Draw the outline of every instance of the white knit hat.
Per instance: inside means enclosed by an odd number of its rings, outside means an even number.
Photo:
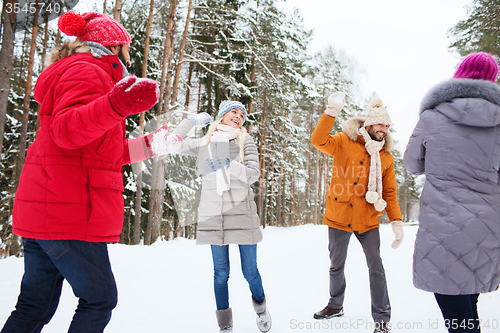
[[[392,125],[391,120],[387,111],[383,108],[383,104],[381,99],[375,96],[370,103],[370,106],[368,110],[364,124],[365,127],[376,124],[383,124]]]

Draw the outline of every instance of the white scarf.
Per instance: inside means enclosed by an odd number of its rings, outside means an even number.
[[[222,124],[219,124],[216,131],[212,135],[210,142],[208,146],[208,153],[210,158],[213,158],[213,156],[217,156],[221,158],[229,158],[229,141],[234,139],[241,133],[241,129]],[[230,176],[224,167],[216,171],[216,175],[217,193],[221,195],[230,188]]]
[[[367,151],[371,158],[368,186],[366,197],[367,202],[373,204],[376,210],[381,212],[385,209],[387,205],[386,201],[382,197],[382,180],[381,161],[379,152],[385,144],[385,138],[381,141],[377,141],[372,139],[364,127],[359,128],[359,132],[363,137],[365,141],[365,147]]]

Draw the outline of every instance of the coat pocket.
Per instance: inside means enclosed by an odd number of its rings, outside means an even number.
[[[124,190],[122,172],[97,169],[88,169],[89,179],[89,191],[91,207],[91,211],[88,228],[88,234],[95,235],[101,234],[112,235],[119,234],[123,223],[123,198],[122,193]]]
[[[124,188],[122,174],[121,172],[105,170],[97,169],[89,169],[88,171],[89,177],[89,181],[90,187],[97,188],[105,188],[117,190],[123,192]]]
[[[351,196],[344,194],[331,196],[329,193],[327,200],[326,206],[325,217],[329,220],[343,226],[347,226],[348,222],[347,222],[350,197]]]

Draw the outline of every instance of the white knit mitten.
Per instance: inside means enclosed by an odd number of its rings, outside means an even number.
[[[193,123],[195,127],[200,128],[202,128],[208,125],[212,121],[212,117],[207,113],[206,112],[202,112],[202,113],[195,114],[188,117],[187,119],[188,119]]]
[[[393,242],[391,246],[395,249],[399,247],[401,244],[403,240],[404,236],[403,226],[402,221],[391,221],[391,226],[395,236],[395,240]]]
[[[332,93],[328,98],[328,105],[326,110],[325,111],[326,114],[333,117],[337,117],[339,112],[341,111],[344,105],[345,93],[341,92],[335,92],[337,93]]]

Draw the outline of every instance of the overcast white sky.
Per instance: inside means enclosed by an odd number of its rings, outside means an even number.
[[[317,52],[330,44],[336,48],[341,49],[354,58],[367,72],[366,82],[362,82],[368,93],[376,92],[386,105],[397,133],[396,138],[399,142],[397,148],[403,152],[413,129],[418,119],[419,106],[423,96],[433,86],[452,77],[455,69],[460,61],[460,56],[455,52],[451,52],[448,48],[452,41],[446,37],[448,30],[461,20],[468,18],[466,6],[473,1],[463,0],[422,0],[416,1],[396,0],[288,0],[282,6],[288,11],[296,7],[303,18],[305,28],[314,30],[314,39],[310,47],[310,52]]]

